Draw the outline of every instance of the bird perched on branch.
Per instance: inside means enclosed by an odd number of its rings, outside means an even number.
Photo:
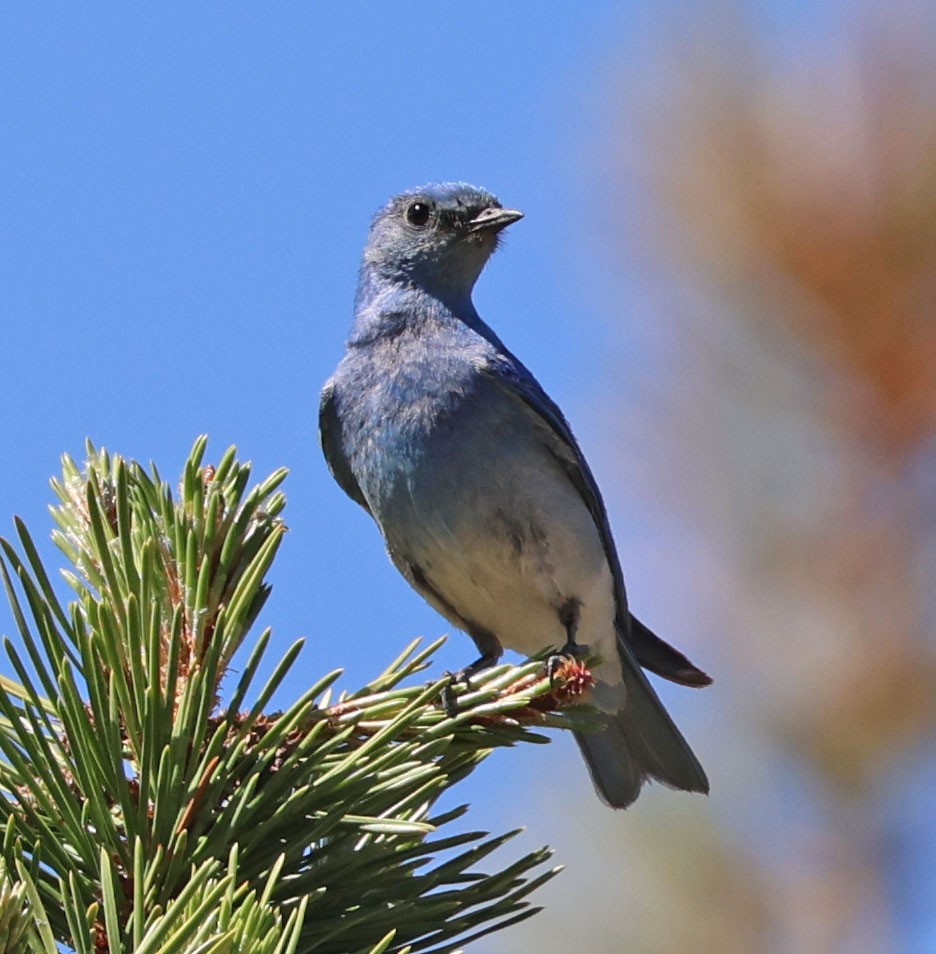
[[[605,508],[594,478],[562,413],[527,369],[477,314],[471,291],[505,227],[523,217],[483,190],[461,183],[430,185],[395,197],[375,215],[364,252],[351,329],[344,356],[321,394],[320,435],[330,471],[344,491],[371,514],[383,535],[390,558],[411,585],[441,614],[472,637],[481,656],[462,672],[465,677],[497,661],[505,647],[528,655],[556,645],[565,656],[587,651],[602,661],[594,668],[593,702],[609,716],[604,730],[576,734],[599,796],[612,807],[627,807],[650,778],[684,791],[707,792],[709,781],[640,667],[688,687],[710,684],[708,676],[631,615]]]

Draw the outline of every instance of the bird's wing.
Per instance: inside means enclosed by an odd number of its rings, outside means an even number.
[[[330,471],[338,484],[351,498],[370,513],[370,508],[352,471],[344,451],[341,420],[337,412],[334,382],[330,380],[322,390],[319,411],[319,425],[321,445]]]
[[[617,626],[625,645],[641,665],[660,676],[687,686],[704,686],[711,683],[710,677],[696,667],[681,653],[654,633],[629,613],[621,567],[614,544],[606,509],[595,480],[563,414],[521,362],[504,349],[483,369],[493,382],[514,400],[519,400],[543,436],[544,442],[560,464],[585,503],[599,531],[606,556],[614,581],[618,613]]]
[[[543,434],[544,442],[560,464],[583,500],[599,530],[608,563],[613,575],[620,613],[626,614],[627,606],[622,573],[613,540],[605,506],[592,473],[562,412],[523,364],[506,350],[483,369],[495,384],[513,399],[520,401],[538,429]]]

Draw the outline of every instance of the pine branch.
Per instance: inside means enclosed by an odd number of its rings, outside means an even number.
[[[262,687],[255,678],[270,644],[270,630],[260,632],[238,680],[222,703],[222,683],[255,624],[270,591],[264,580],[284,534],[282,470],[248,490],[251,469],[228,450],[216,467],[204,466],[205,438],[193,447],[176,497],[152,466],[150,471],[90,446],[84,471],[66,456],[56,490],[54,538],[73,568],[64,574],[77,598],[62,606],[23,523],[16,521],[18,548],[2,539],[0,569],[20,639],[4,643],[16,679],[0,678],[0,819],[4,826],[2,856],[17,879],[0,878],[0,931],[27,910],[48,923],[44,934],[27,919],[35,951],[55,938],[81,954],[230,952],[442,952],[536,913],[526,897],[555,873],[543,848],[490,875],[475,867],[517,833],[450,832],[468,809],[437,812],[436,801],[498,746],[548,741],[537,729],[587,727],[595,717],[578,702],[591,677],[574,665],[552,685],[539,662],[489,669],[467,686],[413,682],[440,644],[411,644],[381,675],[357,692],[331,698],[339,672],[324,675],[284,712],[267,713],[267,705],[300,654],[301,642],[292,645]]]

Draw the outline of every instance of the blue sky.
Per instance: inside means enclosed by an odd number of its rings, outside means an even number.
[[[289,467],[289,534],[272,575],[275,591],[265,616],[280,650],[302,635],[310,645],[280,701],[296,696],[314,674],[342,666],[352,687],[378,671],[415,635],[435,636],[449,629],[402,581],[386,560],[376,530],[330,479],[319,450],[316,426],[318,390],[340,355],[350,316],[359,256],[371,213],[392,193],[434,179],[464,179],[484,186],[527,213],[483,277],[476,296],[479,309],[536,372],[588,438],[588,403],[601,392],[602,323],[585,239],[595,184],[586,181],[589,155],[607,138],[602,86],[606,59],[625,26],[610,2],[581,7],[504,4],[480,14],[440,3],[289,5],[264,8],[218,4],[38,8],[5,4],[0,13],[0,298],[4,327],[0,366],[5,458],[0,473],[0,521],[9,533],[11,514],[21,514],[40,543],[48,538],[49,480],[63,450],[81,458],[85,438],[131,458],[154,461],[173,480],[196,434],[210,435],[209,457],[235,442],[261,476],[282,465]],[[458,634],[436,662],[439,672],[474,658],[468,639]],[[509,776],[532,759],[544,770],[550,757],[539,751],[498,765]],[[584,770],[573,776],[579,795],[588,788]],[[483,802],[490,775],[469,796]],[[42,548],[52,566],[61,565],[50,543]],[[12,630],[4,607],[0,630]]]

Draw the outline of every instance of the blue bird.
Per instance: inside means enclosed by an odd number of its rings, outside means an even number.
[[[352,327],[343,358],[320,396],[320,436],[329,469],[343,490],[374,517],[392,561],[407,580],[438,612],[473,638],[481,656],[463,671],[466,677],[499,659],[504,647],[529,655],[559,644],[566,655],[588,651],[602,661],[594,668],[593,702],[609,716],[605,729],[575,734],[599,795],[610,806],[624,808],[636,799],[644,782],[653,779],[680,790],[709,792],[704,770],[663,706],[640,666],[683,685],[704,686],[710,678],[630,614],[619,562],[599,488],[562,413],[532,375],[479,316],[470,295],[504,228],[523,217],[486,191],[463,183],[433,184],[394,197],[373,219],[361,266]]]

